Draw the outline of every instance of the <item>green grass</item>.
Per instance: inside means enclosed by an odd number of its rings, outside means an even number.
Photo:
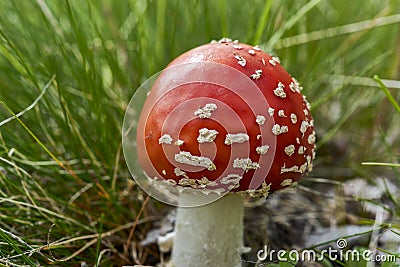
[[[147,201],[146,196],[130,178],[121,150],[121,131],[123,116],[129,100],[141,83],[168,64],[177,55],[194,47],[225,36],[252,44],[259,44],[268,51],[280,57],[284,66],[301,82],[308,100],[312,103],[318,138],[318,156],[312,176],[340,180],[360,176],[370,181],[383,174],[399,181],[400,116],[392,102],[400,103],[399,87],[382,90],[379,83],[370,81],[374,75],[391,80],[399,80],[400,54],[399,43],[400,7],[397,1],[325,1],[259,1],[182,1],[174,0],[88,1],[68,0],[58,1],[34,0],[28,1],[0,1],[0,261],[0,266],[79,266],[84,263],[90,266],[118,266],[137,263],[150,264],[158,259],[158,252],[149,248],[141,248],[139,243],[165,206],[155,201]],[[394,166],[363,166],[360,162],[389,162]]]

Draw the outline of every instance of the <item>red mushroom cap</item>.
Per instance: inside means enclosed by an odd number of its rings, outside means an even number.
[[[300,84],[287,73],[280,63],[279,59],[264,52],[257,46],[253,46],[226,39],[192,49],[173,60],[158,78],[147,98],[139,119],[137,130],[137,144],[140,164],[147,176],[151,179],[165,180],[179,188],[187,188],[196,189],[207,194],[213,192],[220,194],[231,192],[245,192],[252,196],[265,196],[269,193],[291,185],[312,169],[312,162],[315,156],[315,135],[313,118],[310,113],[310,105],[302,94]]]

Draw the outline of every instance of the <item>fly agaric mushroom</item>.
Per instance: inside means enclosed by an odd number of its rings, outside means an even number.
[[[137,149],[140,163],[152,186],[168,185],[176,189],[179,200],[172,257],[173,265],[177,267],[200,266],[241,266],[240,256],[243,246],[243,196],[267,197],[269,193],[292,185],[312,169],[312,162],[315,156],[315,132],[309,104],[302,94],[300,84],[286,72],[279,59],[264,52],[257,46],[252,46],[225,38],[188,51],[171,62],[158,78],[144,103],[137,126]]]

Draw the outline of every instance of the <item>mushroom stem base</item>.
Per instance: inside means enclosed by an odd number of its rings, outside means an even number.
[[[188,208],[182,207],[178,208],[175,230],[175,237],[172,254],[172,262],[174,267],[202,267],[207,266],[230,267],[241,267],[241,254],[243,247],[243,197],[231,194],[223,197],[214,202],[204,206]],[[196,196],[184,194],[180,196],[180,202],[184,205],[189,199]]]

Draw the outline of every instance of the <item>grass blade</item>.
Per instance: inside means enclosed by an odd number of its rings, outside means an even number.
[[[387,98],[393,106],[397,111],[399,114],[400,112],[400,106],[395,99],[391,93],[379,77],[378,75],[374,75],[374,79],[379,85],[382,90],[385,94]]]
[[[23,240],[11,233],[0,228],[0,238],[6,241],[18,254],[28,265],[29,263],[29,266],[35,267],[36,265],[22,250],[19,246],[18,243],[22,243],[24,245],[28,245]]]
[[[2,104],[15,118],[19,123],[29,134],[39,145],[59,166],[65,170],[71,175],[78,181],[82,183],[81,179],[69,168],[66,167],[52,152],[48,149],[44,143],[39,140],[39,139],[30,129],[8,106],[5,102],[1,101],[0,100],[0,104]]]
[[[300,19],[304,17],[304,15],[308,12],[319,3],[322,1],[320,0],[314,0],[310,1],[297,11],[290,19],[286,21],[280,29],[273,34],[267,43],[266,47],[270,48],[275,47],[276,42],[281,38],[284,33],[295,25]]]
[[[369,166],[377,166],[394,167],[400,167],[400,164],[394,163],[377,162],[362,162],[362,165]]]
[[[266,0],[263,10],[263,12],[259,21],[258,24],[257,30],[253,41],[253,44],[257,44],[260,42],[262,34],[265,28],[268,21],[268,15],[269,15],[273,0],[268,0],[267,2]]]
[[[49,81],[44,87],[42,91],[38,97],[33,101],[31,105],[30,105],[22,111],[9,118],[4,120],[0,122],[0,127],[9,122],[15,119],[20,117],[24,114],[29,111],[36,106],[39,101],[40,101],[47,91],[47,90],[53,82],[55,78],[55,75],[53,75],[53,76]]]
[[[277,41],[275,48],[278,49],[294,46],[306,43],[320,40],[346,34],[354,33],[371,29],[377,27],[379,27],[391,24],[395,24],[400,22],[400,14],[396,14],[390,16],[380,17],[373,19],[334,27],[301,34],[293,36],[288,37]]]

